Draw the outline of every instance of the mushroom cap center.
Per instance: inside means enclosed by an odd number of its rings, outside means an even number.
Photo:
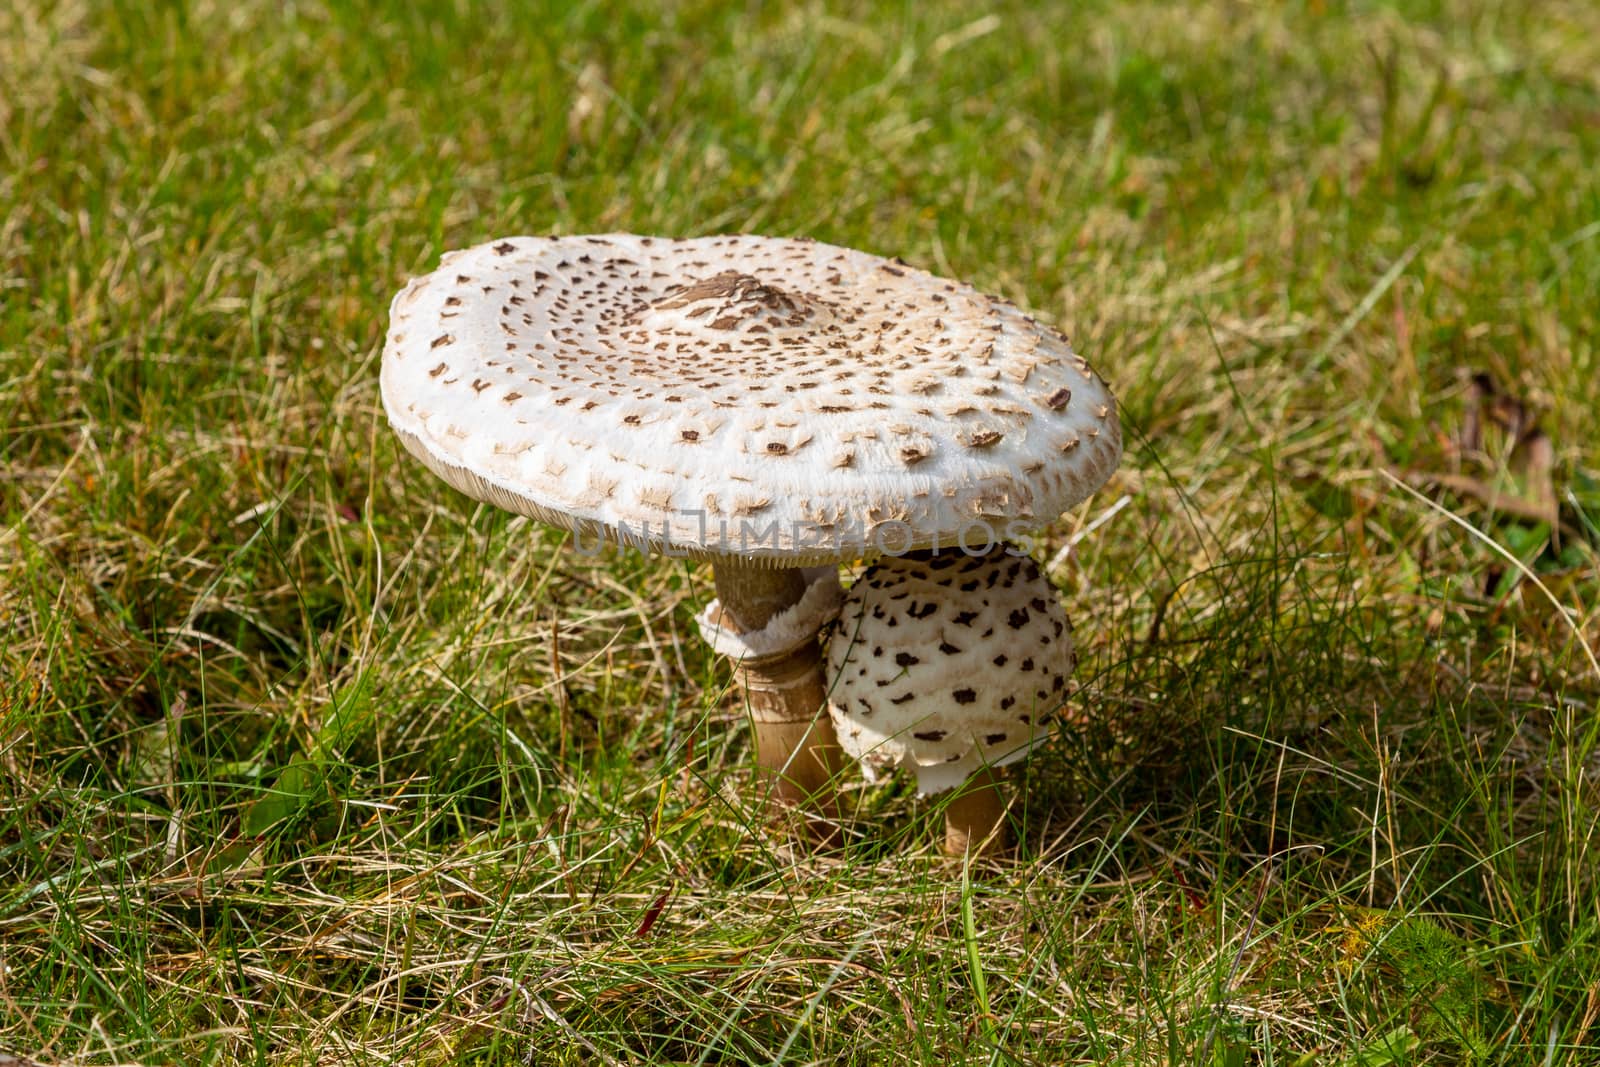
[[[835,320],[832,305],[813,294],[769,284],[751,274],[736,270],[725,270],[717,274],[670,287],[662,296],[641,304],[626,317],[626,324],[653,332],[693,333],[728,340],[727,334],[787,336],[813,333]]]

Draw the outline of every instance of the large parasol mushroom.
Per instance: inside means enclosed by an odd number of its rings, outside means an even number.
[[[505,239],[444,256],[438,270],[407,285],[393,300],[380,383],[390,424],[410,451],[461,492],[590,538],[711,560],[718,598],[700,621],[716,647],[736,655],[756,734],[758,758],[783,802],[805,808],[825,834],[833,811],[829,782],[842,762],[828,717],[816,630],[839,605],[836,563],[950,544],[992,542],[1050,520],[1094,491],[1119,462],[1121,438],[1110,392],[1062,336],[1001,299],[874,255],[811,241],[742,235],[678,240],[619,235]]]

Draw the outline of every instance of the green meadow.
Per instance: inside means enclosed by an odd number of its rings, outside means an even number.
[[[1198,1064],[1208,1066],[1600,1063],[1600,10],[1586,0],[880,3],[0,0],[0,1064]],[[1013,855],[966,871],[940,856],[941,804],[849,774],[845,844],[820,853],[768,826],[731,668],[704,648],[691,619],[713,594],[705,564],[573,548],[566,535],[455,494],[397,445],[376,385],[390,296],[447,251],[509,234],[606,232],[802,235],[895,257],[1008,298],[1064,332],[1117,391],[1128,450],[1109,485],[1038,535],[1036,552],[1075,621],[1081,659],[1064,721],[1010,781]]]

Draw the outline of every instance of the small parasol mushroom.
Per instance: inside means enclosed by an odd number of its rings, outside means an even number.
[[[1046,736],[1048,724],[1063,705],[1067,681],[1076,664],[1070,624],[1053,588],[1032,558],[999,542],[980,552],[920,552],[880,560],[860,576],[847,595],[828,649],[830,712],[844,751],[858,760],[870,780],[899,766],[914,770],[920,794],[927,795],[965,786],[946,807],[946,852],[952,855],[996,851],[1005,844],[1004,810],[992,770],[1023,758]]]
[[[619,234],[560,238],[510,237],[444,257],[438,270],[407,285],[393,300],[380,379],[390,425],[413,454],[461,492],[590,538],[711,560],[718,597],[699,621],[714,646],[737,657],[756,735],[758,758],[783,802],[806,807],[825,834],[834,811],[828,783],[842,762],[827,715],[817,628],[838,609],[837,562],[951,543],[960,536],[982,544],[1050,520],[1098,488],[1119,462],[1120,435],[1109,390],[1060,335],[1006,302],[893,261],[813,241],[741,236],[673,240]]]

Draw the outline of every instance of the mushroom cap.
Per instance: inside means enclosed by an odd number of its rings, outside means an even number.
[[[860,762],[869,779],[901,765],[915,770],[921,794],[935,793],[958,785],[981,767],[1003,765],[1023,758],[1045,735],[1049,721],[1066,700],[1066,682],[1076,664],[1071,626],[1054,590],[1032,558],[1000,544],[981,556],[952,551],[885,558],[866,570],[848,592],[828,648],[830,712],[841,747]]]
[[[943,544],[992,542],[1048,522],[1098,489],[1120,461],[1121,439],[1112,393],[1060,335],[1007,302],[878,256],[813,241],[742,235],[678,240],[615,234],[558,238],[514,237],[445,255],[434,273],[412,280],[393,300],[380,382],[389,421],[408,449],[448,482],[469,495],[585,535],[700,557],[734,556],[779,566],[832,562]]]

